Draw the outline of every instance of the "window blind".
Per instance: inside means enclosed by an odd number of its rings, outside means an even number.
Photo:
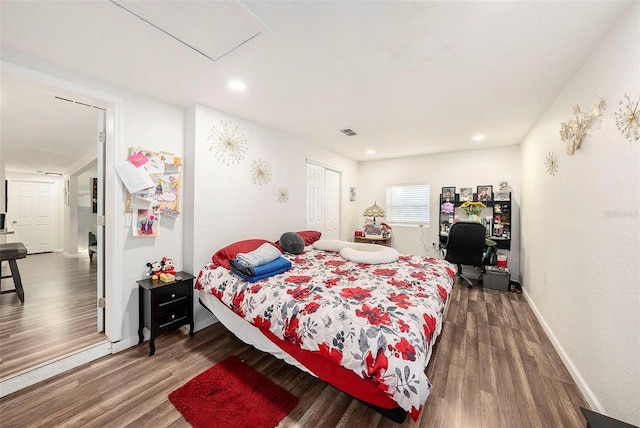
[[[386,218],[388,223],[400,225],[422,225],[428,227],[430,219],[430,184],[412,184],[410,185],[390,185],[386,187]]]

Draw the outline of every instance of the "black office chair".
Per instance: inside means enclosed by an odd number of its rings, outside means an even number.
[[[477,283],[482,284],[482,274],[484,270],[483,260],[485,244],[485,228],[482,224],[475,222],[470,222],[460,221],[453,224],[449,232],[448,240],[445,249],[446,251],[445,260],[457,265],[457,275],[461,278],[467,281],[469,289],[473,286],[471,280],[463,275],[461,265],[469,265],[480,268],[481,273]]]

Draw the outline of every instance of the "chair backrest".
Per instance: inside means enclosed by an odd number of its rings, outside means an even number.
[[[88,241],[89,246],[93,246],[97,245],[97,240],[95,234],[89,231],[88,236],[89,234]]]
[[[446,246],[446,253],[445,260],[456,264],[478,266],[482,264],[485,241],[485,228],[482,224],[475,222],[458,222],[453,224],[449,232],[448,240]]]

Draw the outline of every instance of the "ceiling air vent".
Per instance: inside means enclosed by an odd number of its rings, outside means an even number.
[[[347,128],[339,131],[348,136],[354,136],[359,135],[351,129]]]

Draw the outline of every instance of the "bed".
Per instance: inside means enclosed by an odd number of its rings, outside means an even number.
[[[408,414],[416,421],[430,392],[431,384],[425,373],[436,339],[441,332],[444,313],[453,284],[454,266],[443,260],[401,254],[396,262],[381,264],[356,263],[343,258],[339,253],[315,249],[313,245],[306,245],[301,255],[283,254],[293,265],[289,271],[253,283],[242,280],[221,263],[219,253],[231,258],[234,251],[222,248],[200,272],[195,283],[201,304],[241,340],[275,356],[317,377],[367,404],[396,422],[402,422]]]

